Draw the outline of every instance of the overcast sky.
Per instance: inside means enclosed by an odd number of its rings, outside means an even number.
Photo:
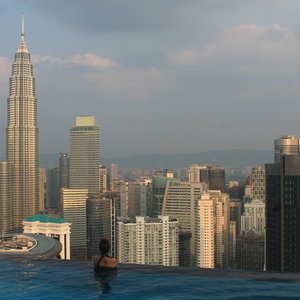
[[[25,34],[27,45],[32,55],[38,102],[38,120],[40,132],[40,152],[49,153],[69,151],[69,130],[78,115],[94,115],[101,128],[101,157],[129,156],[139,154],[194,153],[207,150],[230,149],[272,149],[274,139],[284,134],[300,135],[300,0],[92,0],[0,0],[0,132],[1,154],[5,154],[6,103],[11,66],[20,37],[22,13],[25,15]]]

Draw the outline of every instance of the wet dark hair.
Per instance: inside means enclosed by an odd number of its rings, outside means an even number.
[[[102,254],[107,254],[109,250],[109,241],[106,239],[101,239],[101,240],[99,244],[99,250],[100,250]]]

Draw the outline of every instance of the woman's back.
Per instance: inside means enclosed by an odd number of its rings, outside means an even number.
[[[94,267],[95,269],[104,268],[117,268],[117,260],[114,258],[107,255],[102,255],[104,256],[98,256],[94,257],[93,261],[94,263]]]
[[[109,256],[107,253],[109,253],[109,241],[106,239],[101,239],[100,243],[99,244],[99,249],[101,253],[101,256],[97,256],[93,258],[94,269],[107,268],[113,269],[114,267],[116,270],[117,266],[117,260],[114,258]]]

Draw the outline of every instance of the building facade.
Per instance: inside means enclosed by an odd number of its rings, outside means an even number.
[[[264,167],[258,166],[254,168],[253,167],[251,171],[252,181],[252,198],[255,200],[259,200],[263,202],[265,202],[265,171]]]
[[[116,210],[116,201],[115,197],[97,197],[93,198],[89,198],[87,201],[86,211],[87,217],[87,258],[90,259],[94,256],[99,255],[99,243],[101,239],[106,239],[110,241],[110,249],[109,254],[112,256],[116,256],[115,245],[115,232]]]
[[[180,233],[190,233],[191,237],[190,242],[191,244],[189,248],[191,252],[189,253],[190,257],[190,265],[194,266],[195,262],[195,215],[196,205],[197,201],[204,189],[204,185],[200,183],[180,182],[177,180],[173,179],[167,181],[164,194],[163,203],[162,214],[166,216],[172,216],[176,218],[179,222],[180,226]],[[180,256],[188,256],[188,254],[184,254],[180,253]],[[183,265],[188,266],[188,261]],[[181,246],[180,249],[184,249]]]
[[[300,154],[300,139],[292,135],[284,135],[279,138],[280,139],[275,139],[274,142],[274,162],[276,163],[280,163],[281,157],[283,155],[295,155]]]
[[[150,216],[155,217],[162,214],[162,213],[165,191],[168,181],[172,180],[172,182],[179,181],[178,179],[173,179],[169,174],[169,178],[167,171],[164,172],[156,172],[156,173],[152,178],[152,196],[150,208]]]
[[[11,179],[10,164],[7,162],[1,162],[0,165],[0,233],[2,234],[6,234],[10,232],[12,227],[12,210],[13,208],[11,198]]]
[[[41,234],[58,240],[61,243],[62,249],[60,253],[60,259],[70,259],[70,241],[71,225],[70,223],[66,223],[64,219],[60,218],[52,217],[45,215],[35,215],[25,219],[22,224],[23,224],[23,233]]]
[[[134,222],[131,218],[118,218],[117,223],[117,255],[119,262],[124,263],[156,265],[171,266],[179,266],[179,225],[178,221],[167,216],[161,216],[156,219],[151,219],[147,217],[136,217]]]
[[[251,271],[264,271],[264,244],[265,236],[263,231],[257,231],[254,229],[242,233],[237,239],[236,244],[237,242],[236,259],[236,268],[239,269]]]
[[[140,182],[128,182],[130,183],[125,182],[119,186],[120,191],[121,211],[121,217],[128,217],[133,218],[137,216],[147,216],[147,203],[149,199],[148,185],[144,183]]]
[[[39,168],[39,198],[38,211],[41,212],[45,210],[46,202],[46,191],[47,185],[46,187],[47,181],[47,169],[45,168]]]
[[[99,192],[101,193],[105,193],[109,191],[110,191],[110,179],[109,168],[102,165],[100,165],[99,168]]]
[[[60,153],[59,162],[59,187],[62,188],[69,188],[70,186],[70,176],[69,172],[70,168],[70,162],[68,153]]]
[[[37,115],[37,99],[35,95],[35,79],[33,76],[33,67],[31,63],[31,57],[25,42],[24,23],[22,20],[21,40],[15,54],[15,60],[12,67],[12,73],[10,80],[9,95],[7,99],[7,109],[8,113],[7,118],[6,141],[6,160],[11,164],[11,195],[13,211],[12,218],[12,231],[18,231],[22,230],[22,220],[30,216],[36,214],[38,207],[38,187],[39,183],[38,179],[39,175],[38,160],[38,138]]]
[[[87,254],[86,245],[87,238],[86,219],[86,204],[88,197],[88,189],[69,189],[63,188],[60,190],[61,194],[61,210],[65,221],[72,224],[71,234],[70,241],[71,255],[71,259],[75,258],[80,259],[86,259]]]
[[[225,170],[217,165],[213,164],[206,164],[202,165],[198,164],[191,164],[188,171],[189,175],[189,182],[195,182],[193,183],[199,182],[208,184],[207,185],[209,190],[220,190],[221,192],[225,192]]]
[[[207,191],[207,193],[202,193],[201,197],[198,201],[196,217],[196,261],[198,267],[205,267],[225,269],[228,268],[230,259],[230,203],[228,195],[219,191]]]
[[[266,266],[267,270],[278,271],[300,271],[300,226],[298,226],[300,219],[300,154],[286,154],[280,156],[280,161],[277,163],[265,165],[266,173]]]
[[[60,198],[59,177],[59,168],[57,167],[51,167],[46,169],[46,208],[48,209],[52,209],[56,211],[58,211],[60,207]]]
[[[88,189],[90,193],[97,194],[99,189],[99,129],[93,116],[77,116],[75,126],[70,129],[70,189]]]
[[[253,200],[250,202],[248,202],[244,204],[244,211],[242,216],[241,217],[241,232],[243,235],[243,233],[253,229],[257,231],[265,231],[265,203],[259,200]]]

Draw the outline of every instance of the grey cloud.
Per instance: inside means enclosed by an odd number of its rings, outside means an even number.
[[[97,33],[118,32],[150,32],[161,28],[175,22],[174,18],[177,10],[182,6],[183,1],[173,0],[158,1],[138,0],[126,0],[120,1],[116,0],[102,1],[92,0],[88,1],[80,0],[71,1],[49,0],[44,1],[36,1],[34,6],[43,12],[52,12],[54,18],[63,23],[71,26],[75,26],[84,31]],[[190,0],[186,2],[196,2]]]
[[[37,8],[42,13],[52,14],[53,18],[60,22],[70,26],[74,26],[89,33],[97,33],[124,32],[137,34],[142,33],[149,33],[176,29],[181,30],[183,27],[192,30],[195,25],[202,24],[202,18],[212,14],[217,14],[218,18],[222,14],[228,14],[233,12],[240,8],[251,8],[253,2],[259,2],[254,0],[249,5],[249,1],[232,0],[230,1],[224,0],[149,0],[109,0],[105,1],[93,0],[71,0],[67,1],[55,0],[30,0],[33,9]],[[260,0],[259,5],[263,7],[265,3],[270,4],[271,0]],[[283,0],[272,0],[272,4],[281,3]],[[209,28],[199,27],[200,30],[206,30]]]

